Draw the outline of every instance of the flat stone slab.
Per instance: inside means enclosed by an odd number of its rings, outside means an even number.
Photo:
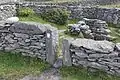
[[[90,39],[75,39],[77,40],[73,40],[71,44],[76,47],[81,47],[94,51],[102,53],[108,53],[113,52],[115,45],[114,43],[107,41],[97,41]]]
[[[43,33],[48,30],[54,30],[56,29],[51,26],[52,25],[46,24],[42,24],[34,22],[18,22],[14,23],[14,25],[12,27],[11,26],[9,30],[12,32],[17,33],[32,34],[34,34],[38,35]]]

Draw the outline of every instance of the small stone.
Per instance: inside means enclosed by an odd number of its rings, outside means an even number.
[[[31,41],[30,39],[26,39],[25,42],[27,43]]]
[[[53,66],[53,67],[58,68],[62,67],[63,64],[63,60],[61,59],[57,59]]]

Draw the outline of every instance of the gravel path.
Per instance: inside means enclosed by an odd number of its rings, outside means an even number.
[[[31,75],[27,76],[20,80],[61,80],[61,77],[58,70],[54,68],[50,68],[50,69],[45,71],[39,76],[35,77]]]

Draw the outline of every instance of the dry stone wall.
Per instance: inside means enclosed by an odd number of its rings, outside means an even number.
[[[19,52],[20,53],[26,56],[28,56],[40,58],[45,61],[50,62],[48,63],[53,64],[55,60],[56,56],[56,49],[58,41],[58,34],[57,29],[52,27],[52,26],[45,24],[41,24],[29,22],[18,22],[13,24],[7,23],[9,24],[5,23],[0,25],[0,50],[5,51]]]
[[[35,12],[39,14],[44,12],[45,11],[49,9],[56,8],[63,8],[68,10],[69,12],[70,10],[70,17],[68,18],[73,19],[80,19],[84,18],[95,19],[105,20],[104,21],[116,24],[119,24],[120,22],[120,9],[118,8],[104,8],[96,7],[84,6],[80,3],[70,3],[72,4],[68,3],[57,4],[53,3],[35,3],[25,2],[19,5],[22,7],[29,7],[33,8]]]
[[[110,23],[119,24],[120,20],[120,9],[118,8],[106,8],[92,7],[83,7],[85,8],[74,9],[71,14],[72,19],[73,18],[75,18],[79,19],[84,17],[94,19],[98,19],[103,20]]]
[[[10,17],[15,16],[16,16],[16,5],[11,3],[12,4],[0,4],[0,21],[3,20],[4,20]]]
[[[63,42],[63,48],[64,62],[63,60],[64,65],[70,66],[74,65],[75,66],[80,66],[88,68],[94,70],[92,69],[98,70],[102,70],[108,73],[113,74],[120,75],[120,43],[115,44],[111,42],[107,41],[95,41],[91,39],[64,39]]]

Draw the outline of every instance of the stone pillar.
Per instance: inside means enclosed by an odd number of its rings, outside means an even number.
[[[72,66],[72,60],[71,62],[72,58],[71,60],[70,49],[70,42],[66,39],[64,39],[62,45],[63,58],[63,64],[67,66]]]
[[[46,45],[47,51],[46,49],[47,58],[47,62],[51,64],[54,64],[56,56],[56,54],[54,48],[52,36],[52,31],[51,30],[47,30],[46,35]]]

